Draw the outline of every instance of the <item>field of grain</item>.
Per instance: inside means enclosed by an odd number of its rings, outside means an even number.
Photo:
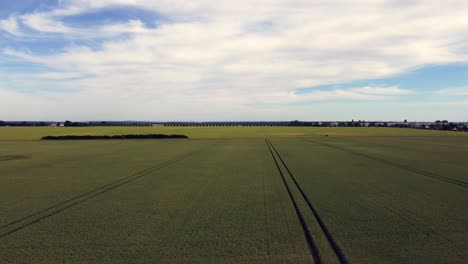
[[[206,139],[217,138],[255,138],[278,137],[293,137],[338,136],[452,136],[467,136],[467,133],[461,132],[430,130],[406,129],[386,127],[302,127],[245,127],[241,126],[233,127],[172,127],[157,126],[153,127],[0,127],[0,140],[37,140],[45,136],[80,135],[114,135],[137,134],[177,134],[186,135],[192,138],[202,138]]]
[[[92,128],[0,128],[0,263],[301,263],[468,263],[468,224],[468,134],[388,128],[221,128]],[[45,135],[146,133],[188,134],[193,139],[145,140],[46,141],[33,140]],[[287,133],[303,134],[299,136],[286,136]]]

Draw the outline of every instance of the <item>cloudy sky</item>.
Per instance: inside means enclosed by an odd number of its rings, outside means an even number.
[[[159,121],[176,120],[348,120],[353,119],[376,120],[425,120],[446,119],[457,121],[468,121],[468,1],[464,0],[227,0],[21,0],[2,2],[0,8],[0,120],[149,120]]]

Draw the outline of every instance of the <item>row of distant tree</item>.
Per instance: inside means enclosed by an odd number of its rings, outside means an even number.
[[[362,126],[388,126],[388,123],[384,122],[369,122],[358,120],[360,121],[349,121],[351,122],[343,121],[336,122],[328,121],[300,121],[296,120],[294,121],[263,121],[253,122],[249,121],[231,122],[170,122],[162,124],[165,126],[287,126],[310,127],[324,127],[347,126],[353,126],[357,127]]]
[[[0,119],[0,127],[3,126],[50,126],[51,124],[51,122],[45,122],[41,121],[41,122],[21,121],[1,121]]]
[[[113,122],[109,121],[91,122],[79,122],[65,121],[62,126],[69,127],[78,127],[99,126],[152,126],[152,123],[146,122]]]
[[[20,126],[18,127],[25,126],[57,126],[76,127],[80,127],[103,126],[152,126],[152,123],[148,122],[130,122],[132,121],[114,122],[103,121],[93,122],[77,122],[67,121],[63,122],[39,121],[0,121],[0,126]]]
[[[187,127],[200,126],[204,127],[223,126],[281,126],[304,127],[389,127],[410,128],[425,129],[448,130],[468,131],[468,123],[463,123],[449,122],[446,120],[437,120],[434,122],[408,122],[405,120],[402,122],[385,122],[358,120],[344,121],[301,121],[295,120],[293,121],[263,121],[253,122],[249,121],[229,122],[166,122],[160,123],[128,121],[122,121],[118,122],[114,121],[102,121],[80,122],[66,121],[63,123],[40,121],[36,122],[24,121],[0,121],[0,126],[54,126],[77,127],[106,126],[121,126],[144,127],[158,125],[170,127]]]

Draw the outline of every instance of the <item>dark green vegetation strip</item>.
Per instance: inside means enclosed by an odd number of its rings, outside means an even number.
[[[114,135],[110,136],[106,135],[75,135],[53,136],[46,136],[41,138],[41,140],[99,140],[120,139],[185,139],[189,137],[182,135],[178,135],[174,134],[170,135],[160,134],[128,134],[126,135]]]
[[[278,171],[281,177],[290,199],[293,205],[298,219],[300,223],[306,240],[310,251],[314,261],[314,263],[318,264],[322,263],[317,245],[316,244],[307,225],[294,197],[289,186],[281,169],[274,155],[271,147],[271,143],[267,140],[265,140],[275,164]]]
[[[300,193],[302,197],[306,202],[309,208],[312,212],[320,227],[327,239],[335,254],[337,258],[341,264],[346,264],[348,262],[344,254],[338,244],[320,216],[315,208],[301,187],[293,174],[273,144],[268,140],[267,141],[278,157],[290,176]]]
[[[359,152],[345,148],[325,143],[316,141],[314,140],[304,139],[304,141],[310,142],[343,151],[359,156],[372,160],[376,161],[402,169],[424,176],[436,179],[442,181],[460,186],[468,189],[468,183],[451,178],[415,168],[384,159],[379,157],[374,156]]]
[[[80,204],[90,199],[103,194],[114,189],[143,177],[147,175],[191,156],[198,151],[192,151],[194,152],[187,153],[144,170],[135,173],[127,176],[105,185],[99,187],[93,190],[84,193],[62,202],[39,211],[6,224],[0,227],[0,230],[7,229],[7,230],[0,233],[0,238],[7,236],[47,218],[57,214],[67,209]]]
[[[28,157],[24,155],[0,155],[0,161],[4,161],[15,160],[27,159]]]

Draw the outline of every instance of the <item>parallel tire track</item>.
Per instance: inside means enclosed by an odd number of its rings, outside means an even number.
[[[310,252],[313,258],[315,264],[319,264],[322,263],[320,255],[317,247],[314,240],[301,212],[300,211],[296,201],[289,186],[276,158],[273,153],[272,149],[268,140],[265,140],[273,159],[277,169],[281,177],[290,199],[292,203],[299,221]]]
[[[101,186],[90,191],[86,192],[62,202],[41,210],[8,223],[0,227],[0,238],[5,237],[54,215],[55,215],[65,210],[80,204],[93,198],[108,192],[119,187],[134,181],[147,175],[154,172],[190,157],[195,153],[201,151],[200,149],[176,157],[146,169],[140,171],[119,179],[108,184]]]
[[[468,189],[468,183],[463,181],[458,180],[448,177],[440,175],[430,172],[422,170],[405,165],[401,164],[375,156],[359,152],[345,148],[321,142],[304,139],[304,141],[310,142],[339,150],[350,153],[354,155],[363,157],[372,160],[376,161],[398,168],[418,174],[424,176],[428,177],[442,181],[460,186]]]
[[[40,214],[44,212],[61,206],[79,199],[86,196],[94,193],[101,190],[105,189],[128,179],[139,176],[139,175],[144,174],[158,168],[158,167],[162,166],[171,161],[166,161],[162,163],[146,169],[132,174],[105,185],[101,186],[90,191],[86,192],[62,202],[41,210],[11,222],[6,224],[2,226],[0,226],[0,230],[16,224],[23,221]],[[183,157],[181,156],[174,159],[180,158]]]
[[[286,170],[290,176],[302,197],[306,203],[313,214],[315,218],[326,238],[334,253],[338,260],[341,264],[345,264],[349,263],[346,257],[342,251],[338,244],[327,227],[308,197],[303,190],[296,179],[294,175],[286,164],[284,160],[279,153],[273,144],[268,140],[267,140],[280,160]]]

